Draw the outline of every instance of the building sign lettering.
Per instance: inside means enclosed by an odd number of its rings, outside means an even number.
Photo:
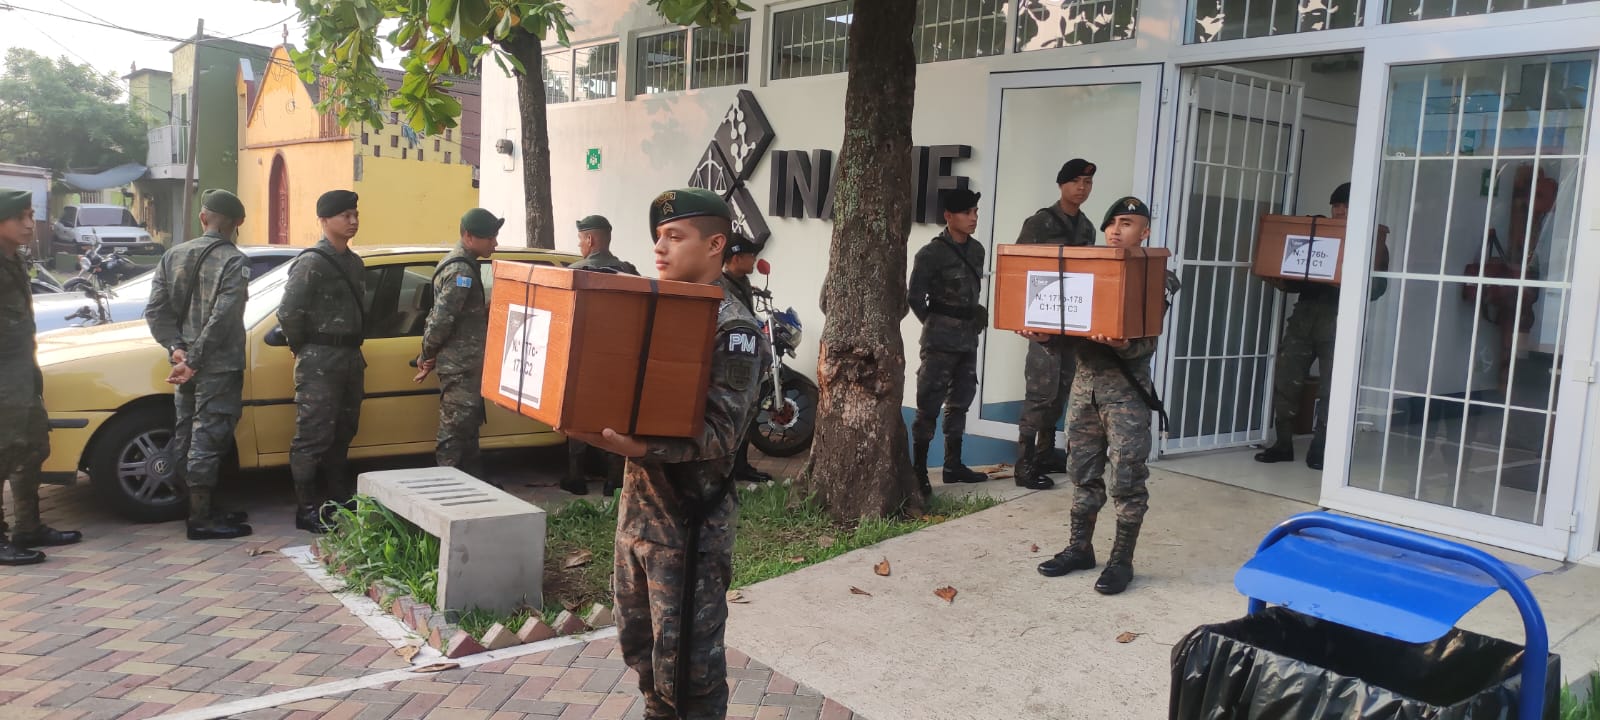
[[[817,149],[812,151],[786,150],[776,152],[771,175],[768,212],[774,216],[798,219],[811,218],[832,220],[837,171],[833,151]],[[953,189],[971,189],[968,177],[953,174],[953,161],[972,157],[972,147],[967,145],[916,146],[912,150],[913,195],[915,199],[914,222],[942,225],[944,221],[939,198],[941,192]]]

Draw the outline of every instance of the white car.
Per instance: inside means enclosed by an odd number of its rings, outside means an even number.
[[[125,247],[128,252],[160,254],[164,248],[139,223],[128,209],[115,205],[67,205],[58,220],[52,224],[57,249],[76,252],[99,242],[107,251]]]

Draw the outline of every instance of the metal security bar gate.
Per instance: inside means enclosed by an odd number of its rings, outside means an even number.
[[[1250,273],[1260,215],[1292,211],[1304,88],[1300,82],[1220,66],[1186,70],[1183,80],[1186,158],[1180,202],[1180,227],[1174,252],[1183,287],[1171,310],[1163,375],[1171,427],[1159,446],[1162,455],[1226,448],[1261,443],[1269,430],[1273,361],[1282,296]]]

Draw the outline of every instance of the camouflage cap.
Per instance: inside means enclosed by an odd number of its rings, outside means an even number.
[[[652,201],[650,209],[650,226],[652,230],[667,222],[691,217],[710,216],[731,220],[732,212],[727,203],[717,194],[709,190],[697,188],[682,188],[661,193]]]
[[[1149,207],[1139,198],[1131,196],[1126,196],[1117,200],[1109,207],[1100,227],[1101,232],[1106,230],[1116,217],[1128,215],[1144,217],[1148,220],[1151,216]]]
[[[606,217],[596,214],[587,216],[577,221],[577,231],[582,232],[596,230],[602,230],[609,231],[613,228]]]
[[[486,209],[480,208],[473,208],[465,213],[460,220],[460,229],[465,232],[475,237],[484,238],[495,238],[506,220],[496,217]]]
[[[32,192],[8,188],[0,188],[0,220],[8,220],[21,215],[32,206]]]
[[[213,213],[217,213],[237,221],[245,220],[246,212],[241,200],[231,192],[221,189],[212,189],[204,192],[202,196],[202,208]]]

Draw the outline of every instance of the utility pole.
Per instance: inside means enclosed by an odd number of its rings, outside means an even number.
[[[195,181],[201,82],[201,69],[200,42],[203,37],[204,19],[198,19],[196,34],[191,44],[194,50],[191,87],[189,95],[190,102],[188,135],[186,147],[187,162],[182,199],[182,220],[176,229],[179,243],[191,238],[190,229],[194,221],[193,212],[193,200],[195,193],[193,186]]]

